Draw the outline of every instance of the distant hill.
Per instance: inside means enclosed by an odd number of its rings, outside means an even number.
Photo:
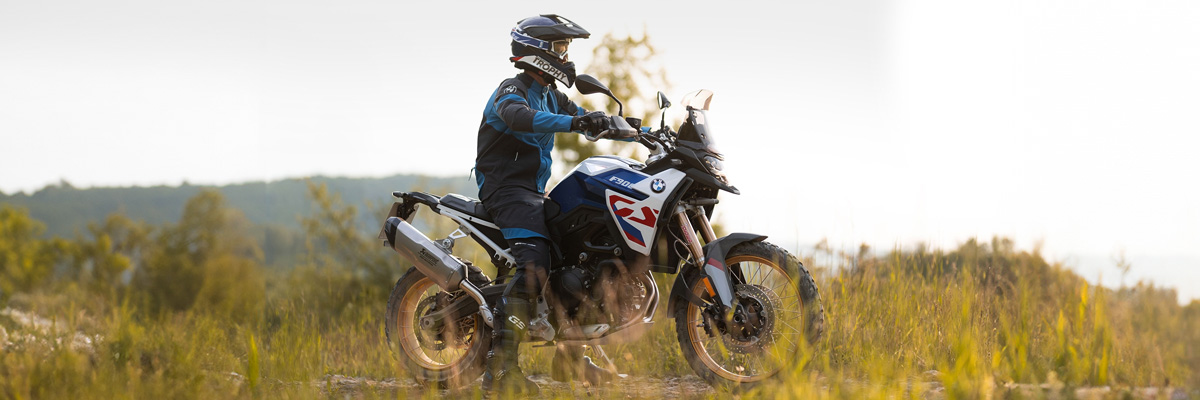
[[[392,202],[391,192],[395,190],[424,190],[440,195],[446,192],[458,193],[474,197],[478,194],[474,182],[466,177],[439,178],[416,175],[396,175],[382,178],[368,178],[314,177],[306,179],[290,179],[272,182],[254,182],[221,186],[199,186],[186,184],[178,186],[77,188],[64,184],[48,186],[30,195],[19,193],[11,195],[0,193],[0,203],[14,205],[28,209],[32,217],[45,223],[47,236],[71,237],[85,229],[88,222],[102,220],[111,213],[119,211],[134,220],[140,220],[156,226],[177,221],[187,200],[203,189],[215,188],[223,194],[230,206],[241,210],[253,224],[268,226],[278,226],[293,230],[300,230],[299,217],[311,214],[311,201],[308,194],[307,181],[327,185],[330,192],[340,195],[344,203],[357,206],[361,211],[360,222],[366,230],[379,223],[377,211]],[[372,209],[364,208],[369,203],[373,205]]]

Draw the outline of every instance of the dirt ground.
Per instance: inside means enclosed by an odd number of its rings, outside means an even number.
[[[601,387],[590,387],[577,383],[565,383],[553,381],[549,375],[534,375],[529,377],[541,386],[542,392],[538,398],[551,399],[571,398],[580,399],[685,399],[736,398],[741,397],[725,392],[718,392],[696,375],[663,378],[631,376]],[[996,388],[993,398],[1100,399],[1154,399],[1175,400],[1200,399],[1200,392],[1176,388],[1129,388],[1099,387],[1067,388],[1053,385],[1007,384]],[[429,395],[439,398],[480,398],[479,383],[457,391],[441,390],[431,392],[409,379],[376,381],[369,379],[332,375],[313,384],[327,395],[352,398],[368,395],[382,395],[391,398],[404,391],[407,398],[418,398]],[[928,381],[921,385],[927,389],[917,397],[929,399],[942,399],[946,397],[941,385],[935,381]]]
[[[563,383],[552,380],[549,375],[532,375],[530,379],[538,383],[542,392],[539,398],[554,399],[562,398],[631,399],[696,399],[728,396],[719,396],[718,392],[697,376],[659,378],[630,376],[600,387],[591,387],[578,383]],[[314,385],[327,394],[354,397],[372,392],[389,396],[398,392],[406,392],[407,397],[419,397],[430,394],[443,398],[477,398],[482,396],[479,390],[480,381],[469,387],[454,391],[447,390],[431,391],[408,379],[378,381],[362,378],[331,375],[323,381],[314,382]]]

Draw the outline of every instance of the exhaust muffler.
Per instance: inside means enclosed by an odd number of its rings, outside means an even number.
[[[444,250],[406,221],[397,217],[390,217],[385,221],[384,230],[389,246],[415,265],[418,270],[438,284],[443,290],[452,291],[459,289],[460,285],[467,273],[467,265]]]
[[[484,297],[477,287],[465,279],[468,272],[467,265],[436,244],[406,221],[397,217],[390,217],[385,221],[383,232],[387,245],[414,264],[418,271],[435,282],[439,287],[448,292],[462,289],[480,305],[480,312],[488,326],[493,326],[493,315]]]

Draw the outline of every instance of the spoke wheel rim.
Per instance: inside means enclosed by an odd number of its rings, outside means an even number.
[[[449,369],[458,367],[467,358],[472,346],[479,342],[482,329],[479,328],[481,321],[477,313],[472,316],[475,327],[468,340],[463,346],[448,346],[453,347],[440,350],[430,349],[421,345],[418,335],[427,334],[419,331],[419,319],[424,310],[418,310],[418,305],[426,298],[437,294],[440,290],[430,278],[424,277],[413,285],[405,294],[397,311],[396,319],[400,333],[399,344],[409,359],[417,363],[423,368],[436,371]],[[452,322],[447,321],[444,329],[454,331],[456,327]]]
[[[803,313],[804,305],[799,293],[799,287],[781,266],[765,258],[751,255],[740,255],[726,260],[726,265],[731,266],[737,264],[741,265],[748,284],[762,286],[773,291],[783,289],[783,293],[776,292],[783,306],[776,314],[792,314],[792,320],[781,319],[776,323],[778,330],[772,333],[773,347],[788,346],[784,350],[771,349],[777,354],[795,354],[803,337],[802,327],[804,322]],[[703,328],[704,321],[703,310],[694,304],[689,303],[686,310],[687,330],[692,347],[698,358],[709,370],[726,379],[736,382],[754,382],[768,378],[782,369],[785,363],[780,363],[756,374],[753,365],[736,365],[732,357],[727,358],[720,356],[731,352],[725,346],[729,334],[721,334],[715,326],[711,328],[717,336],[709,335]],[[694,285],[694,294],[703,299],[710,299],[704,285]],[[760,267],[752,271],[747,271],[746,266],[756,264]]]

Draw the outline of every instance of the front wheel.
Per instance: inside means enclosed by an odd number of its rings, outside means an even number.
[[[735,310],[729,324],[722,322],[718,305],[708,291],[709,286],[697,276],[686,283],[695,295],[706,302],[706,306],[699,306],[688,301],[679,301],[674,311],[678,341],[685,359],[698,375],[714,386],[739,391],[759,384],[793,363],[799,355],[802,341],[814,344],[823,333],[824,315],[819,294],[813,278],[798,260],[779,247],[765,242],[748,242],[735,245],[726,256],[725,265],[735,272],[734,283]]]
[[[472,382],[483,373],[486,357],[491,341],[491,332],[478,312],[451,322],[447,321],[439,327],[422,328],[420,319],[449,305],[456,297],[465,295],[461,291],[453,293],[444,292],[430,279],[412,267],[395,285],[388,302],[385,330],[389,345],[395,354],[416,380],[423,385],[442,388],[457,388]]]

